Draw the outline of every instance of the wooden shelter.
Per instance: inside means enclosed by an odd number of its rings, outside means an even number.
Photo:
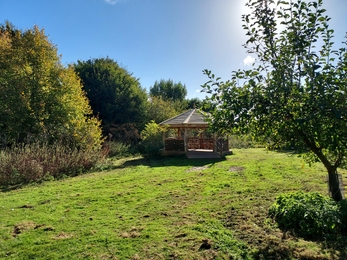
[[[208,131],[208,123],[201,112],[196,109],[192,109],[160,123],[160,125],[165,125],[168,127],[168,131],[163,134],[164,149],[163,152],[164,155],[177,154],[183,154],[185,153],[188,158],[219,158],[227,154],[231,154],[229,147],[229,141],[227,137],[219,137],[215,134]]]

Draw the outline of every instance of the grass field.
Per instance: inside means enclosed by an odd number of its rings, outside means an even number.
[[[111,170],[92,173],[77,177],[31,185],[14,190],[3,190],[0,194],[0,259],[7,259],[347,259],[347,245],[345,237],[336,237],[330,241],[324,240],[307,241],[278,229],[273,221],[267,217],[268,208],[279,194],[297,190],[314,191],[327,194],[326,172],[320,164],[309,167],[302,159],[291,153],[268,152],[263,149],[238,149],[224,160],[185,159],[184,157],[170,157],[154,160],[148,160],[141,158],[131,158],[115,161]]]

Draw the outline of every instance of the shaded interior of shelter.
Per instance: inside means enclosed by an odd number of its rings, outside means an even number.
[[[205,117],[198,109],[192,109],[160,123],[160,125],[166,125],[168,129],[163,135],[164,148],[163,153],[164,155],[179,154],[185,154],[189,158],[220,158],[232,152],[229,149],[229,141],[227,136],[218,136],[210,131]]]

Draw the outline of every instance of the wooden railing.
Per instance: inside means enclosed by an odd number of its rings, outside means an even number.
[[[187,138],[188,148],[189,149],[202,149],[213,150],[214,143],[214,139],[212,138],[207,138],[189,137],[191,138]]]
[[[176,152],[183,152],[185,151],[184,146],[184,140],[182,139],[165,139],[165,151]]]
[[[216,139],[216,144],[214,144],[214,138],[210,138],[188,137],[187,140],[188,149],[198,149],[211,150],[215,150],[216,152],[221,153],[224,151],[228,151],[228,141],[221,138]],[[183,139],[179,139],[167,138],[169,139],[165,139],[165,151],[172,152],[185,152],[184,141]],[[214,149],[214,145],[216,145],[215,149]]]

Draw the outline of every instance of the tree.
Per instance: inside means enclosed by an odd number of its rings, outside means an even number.
[[[141,133],[142,142],[140,144],[140,150],[144,156],[149,157],[147,158],[159,156],[163,147],[163,133],[167,132],[167,127],[165,126],[159,125],[154,122],[155,121],[149,121],[151,122],[147,123],[144,129]]]
[[[252,13],[243,16],[244,28],[249,38],[245,45],[249,52],[257,55],[259,65],[249,70],[240,70],[233,72],[231,80],[222,81],[208,70],[204,70],[210,80],[202,87],[212,95],[207,100],[212,115],[214,128],[226,131],[234,130],[240,133],[251,133],[257,138],[264,142],[271,141],[268,147],[277,148],[289,143],[300,151],[306,153],[306,160],[322,162],[328,173],[330,194],[336,202],[344,198],[340,189],[337,168],[346,163],[347,147],[347,55],[345,47],[333,51],[333,31],[328,25],[330,18],[326,16],[322,0],[308,2],[299,0],[285,1],[278,1],[276,7],[273,0],[249,0],[247,4]]]
[[[87,61],[78,61],[74,68],[80,77],[90,102],[94,115],[99,117],[102,120],[102,124],[106,131],[112,125],[133,124],[140,128],[144,126],[146,104],[148,99],[146,91],[141,86],[138,79],[134,78],[131,73],[118,65],[118,63],[109,58],[101,58],[97,59],[91,59]]]
[[[171,101],[166,101],[161,98],[162,97],[156,97],[154,96],[150,98],[146,111],[147,111],[147,122],[154,121],[155,123],[159,123],[167,119],[175,116],[179,114],[174,105]]]
[[[174,83],[171,79],[167,80],[161,79],[159,82],[155,81],[154,85],[150,87],[150,94],[151,96],[160,97],[164,100],[169,101],[167,100],[173,101],[177,101],[182,102],[185,98],[187,94],[187,91],[186,86],[181,83],[182,82]]]
[[[35,141],[44,138],[49,142],[63,141],[68,145],[85,149],[101,148],[101,132],[99,120],[91,116],[91,110],[88,102],[79,80],[72,67],[63,67],[58,56],[56,47],[49,41],[44,31],[36,27],[23,31],[14,28],[9,22],[0,26],[0,105],[1,109],[0,118],[0,135],[3,145],[10,145],[17,142],[24,143],[30,138]]]
[[[194,98],[190,99],[186,99],[187,107],[188,108],[190,109],[199,108],[202,106],[202,100],[201,100],[198,98]]]

